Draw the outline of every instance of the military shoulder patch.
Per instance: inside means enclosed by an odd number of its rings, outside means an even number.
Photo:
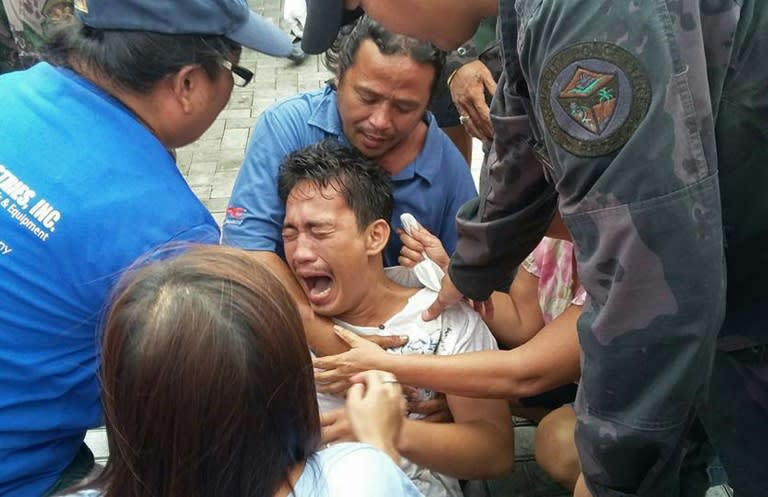
[[[587,42],[571,46],[557,53],[546,63],[541,76],[539,90],[539,104],[544,123],[554,140],[566,151],[581,157],[595,157],[609,154],[621,147],[627,142],[647,112],[651,96],[650,85],[646,73],[632,54],[617,45],[601,42]]]

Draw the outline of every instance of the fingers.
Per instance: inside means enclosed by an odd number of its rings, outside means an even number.
[[[484,302],[484,312],[485,318],[490,320],[493,319],[494,315],[494,307],[493,300],[490,298]]]
[[[410,385],[401,385],[404,395],[407,399],[414,398],[418,394],[419,390],[418,388]]]
[[[441,289],[435,302],[426,310],[422,314],[422,319],[425,321],[430,321],[436,318],[449,306],[454,304],[463,298],[463,296],[453,284],[448,273],[443,278],[441,284],[442,284]]]
[[[338,355],[318,357],[313,358],[313,367],[317,370],[324,370],[322,371],[315,371],[315,380],[318,381],[329,382],[336,379],[333,375],[337,374],[334,369],[344,364],[342,357],[345,354],[338,354]]]
[[[422,253],[424,249],[417,251],[413,250],[405,245],[403,245],[400,252],[400,256],[398,257],[398,261],[403,265],[407,267],[412,267],[418,263],[424,260]]]
[[[347,405],[357,403],[361,401],[365,392],[365,386],[360,382],[355,382],[355,378],[358,376],[362,377],[363,373],[359,373],[358,375],[353,376],[351,380],[354,382],[347,392]]]
[[[363,372],[359,373],[351,378],[354,384],[350,388],[347,395],[347,407],[352,408],[359,407],[365,403],[375,403],[377,398],[384,399],[383,402],[396,397],[402,397],[402,389],[396,377],[391,373],[383,371],[373,370]]]
[[[425,249],[423,244],[419,242],[415,235],[421,231],[418,229],[413,230],[411,234],[409,234],[403,230],[398,228],[396,232],[399,236],[402,243],[404,247],[407,247],[417,252],[421,252]]]
[[[408,402],[408,408],[409,412],[427,415],[430,415],[445,409],[447,405],[444,398],[436,397],[436,398],[425,400],[417,400]]]
[[[321,434],[321,442],[328,445],[345,441],[354,441],[355,437],[348,419],[345,407],[328,411],[320,414]]]
[[[354,385],[361,385],[359,384],[367,385],[371,383],[382,383],[382,378],[385,379],[387,384],[397,384],[400,393],[402,393],[402,386],[400,386],[394,374],[385,371],[375,370],[368,370],[356,374],[351,377],[350,380]],[[378,381],[374,381],[375,377]]]
[[[445,304],[441,302],[439,295],[438,297],[429,308],[422,313],[422,319],[425,321],[430,321],[435,319],[445,310],[446,306]]]
[[[358,346],[363,340],[357,334],[338,325],[334,325],[333,328],[337,335],[349,345],[352,347]]]
[[[472,135],[481,139],[488,139],[492,137],[492,129],[490,121],[490,110],[486,102],[485,95],[485,85],[478,75],[476,82],[472,85],[467,87],[467,90],[457,99],[456,106],[460,113],[469,117],[469,120],[464,121],[465,129]]]
[[[491,95],[495,95],[497,88],[497,84],[493,77],[491,72],[488,70],[485,72],[481,72],[481,79],[485,87],[487,92]]]
[[[480,103],[474,103],[456,106],[460,113],[469,117],[463,124],[467,133],[476,138],[483,140],[487,140],[492,138],[493,134],[490,118],[490,111],[484,100]]]
[[[316,383],[316,389],[318,393],[329,394],[338,397],[344,397],[350,387],[351,383],[347,380],[328,383]]]
[[[479,134],[478,138],[483,139],[490,139],[493,135],[492,126],[490,120],[490,110],[485,100],[485,96],[481,85],[472,94],[470,99],[462,105],[470,117],[470,121],[466,123],[465,127],[471,124],[472,126]]]
[[[345,412],[344,408],[337,408],[339,409],[334,409],[320,413],[320,423],[321,427],[331,425],[338,421],[341,417],[345,417]]]
[[[494,313],[494,305],[492,299],[488,298],[490,299],[483,301],[478,301],[472,300],[470,302],[474,310],[480,314],[484,320],[488,320],[493,319]]]
[[[408,336],[405,335],[401,336],[389,336],[369,335],[365,335],[364,338],[362,336],[361,338],[369,341],[375,344],[384,349],[396,348],[405,345],[408,341]]]
[[[351,425],[358,440],[372,445],[386,452],[395,460],[399,460],[399,454],[397,448],[397,442],[404,417],[404,404],[401,387],[392,373],[372,370],[356,375],[356,379],[361,381],[350,389],[350,394],[347,399],[347,414]]]
[[[420,245],[423,251],[427,246],[431,246],[437,243],[441,244],[440,240],[428,230],[423,228],[419,228],[421,229],[413,230],[410,236],[417,243]]]

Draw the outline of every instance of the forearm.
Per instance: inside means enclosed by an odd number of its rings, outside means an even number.
[[[502,292],[494,292],[491,296],[494,307],[493,317],[484,320],[498,341],[508,347],[516,347],[528,341],[542,329],[544,322],[539,304],[538,291],[539,279],[521,267],[516,276],[508,293]]]
[[[250,251],[251,256],[268,266],[279,279],[292,297],[298,309],[303,322],[307,340],[312,351],[319,356],[330,355],[344,352],[350,347],[336,335],[333,330],[333,324],[330,319],[316,315],[311,308],[301,288],[295,279],[293,274],[282,259],[273,252],[263,251]]]
[[[493,292],[490,297],[493,305],[494,311],[491,317],[484,316],[483,320],[496,338],[498,342],[508,347],[512,347],[526,340],[521,338],[524,334],[522,330],[523,321],[520,312],[508,293],[502,292]]]
[[[510,398],[529,395],[525,387],[524,373],[515,362],[511,355],[512,351],[482,351],[449,356],[437,356],[380,354],[368,364],[364,365],[363,369],[379,369],[389,371],[396,375],[401,383],[418,386],[445,393],[478,398]]]
[[[514,95],[515,82],[505,73],[500,80],[491,107],[491,119],[494,125],[494,146],[495,160],[489,160],[477,200],[468,202],[460,209],[456,219],[459,238],[456,251],[452,255],[448,273],[455,286],[467,297],[477,300],[485,300],[496,289],[509,284],[513,270],[533,249],[541,239],[549,224],[556,207],[557,195],[552,184],[546,181],[541,165],[535,157],[528,140],[531,135],[530,122],[525,112],[524,100],[531,105],[525,96]]]
[[[379,354],[365,367],[390,371],[396,375],[402,383],[415,385],[446,393],[469,397],[509,399],[536,395],[566,383],[577,381],[580,374],[578,337],[576,331],[576,325],[581,309],[577,306],[570,306],[564,313],[546,326],[529,341],[515,349],[504,351],[485,351],[446,356],[436,356]]]
[[[458,478],[465,479],[497,478],[505,475],[510,471],[514,457],[514,447],[511,429],[506,432],[488,422],[479,420],[461,423],[436,423],[414,420],[406,420],[401,431],[399,447],[400,453],[411,461],[434,471]]]

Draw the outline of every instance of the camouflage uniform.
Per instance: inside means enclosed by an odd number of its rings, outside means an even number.
[[[768,294],[763,287],[768,278],[768,4],[764,0],[501,0],[505,71],[491,109],[496,135],[495,154],[480,189],[480,196],[459,211],[459,242],[450,269],[453,282],[467,297],[484,300],[493,288],[505,285],[505,270],[521,262],[541,238],[557,205],[575,241],[579,274],[589,296],[578,324],[582,353],[582,380],[576,406],[579,417],[576,436],[584,473],[594,497],[636,495],[659,497],[678,494],[680,467],[690,426],[700,416],[722,459],[738,497],[768,497],[768,359],[766,355]]]
[[[72,16],[72,0],[0,0],[0,73],[29,66],[38,60],[54,23]]]

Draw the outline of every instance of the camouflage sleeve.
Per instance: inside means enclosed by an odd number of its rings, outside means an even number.
[[[491,107],[491,118],[494,129],[494,143],[482,167],[479,197],[465,204],[458,212],[457,221],[459,240],[449,268],[451,279],[459,290],[467,297],[485,301],[493,290],[508,287],[515,269],[527,256],[541,239],[553,215],[557,199],[553,186],[546,180],[541,164],[533,154],[531,124],[526,111],[529,101],[525,85],[515,60],[510,68],[500,77]]]
[[[547,2],[522,0],[501,8],[506,40],[514,30],[519,41],[516,47],[532,98],[534,114],[544,136],[562,215],[576,245],[579,276],[589,295],[578,324],[582,356],[582,378],[576,405],[578,417],[576,436],[583,473],[594,497],[672,495],[677,482],[685,435],[705,395],[715,340],[724,315],[725,273],[719,186],[712,111],[702,24],[723,22],[720,41],[725,45],[734,28],[729,12],[702,20],[699,1],[663,2],[620,0],[609,2]]]

